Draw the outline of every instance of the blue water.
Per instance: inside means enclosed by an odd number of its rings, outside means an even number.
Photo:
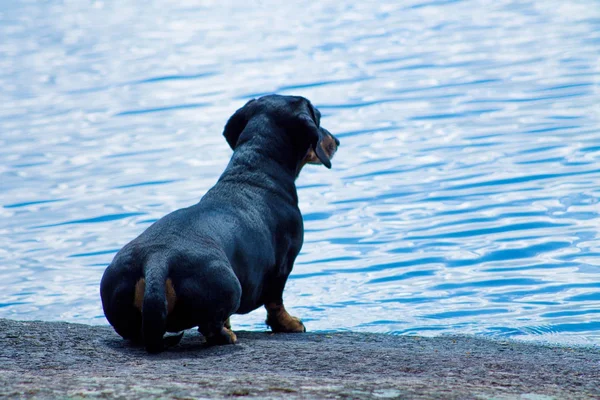
[[[277,2],[159,1],[14,1],[0,4],[0,317],[106,324],[99,300],[99,278],[117,250],[165,213],[193,204],[215,183],[231,154],[221,134],[226,118],[249,98],[272,92],[307,96],[323,111],[323,124],[343,142],[330,170],[316,166],[306,167],[297,183],[306,230],[304,247],[285,292],[287,307],[304,319],[309,330],[349,330],[427,335],[464,334],[582,344],[600,344],[600,8],[596,1],[454,1],[450,0]],[[237,329],[265,330],[263,310],[232,318]]]

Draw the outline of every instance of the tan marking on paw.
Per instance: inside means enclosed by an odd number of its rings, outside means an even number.
[[[230,336],[231,340],[231,344],[233,344],[237,343],[237,337],[236,335],[230,328],[224,327],[224,331]]]
[[[300,319],[289,314],[284,308],[283,304],[270,303],[265,305],[268,314],[266,322],[271,328],[273,332],[298,333],[304,332],[306,331],[305,327]]]
[[[231,325],[230,318],[227,318],[227,319],[224,324],[224,327],[230,330],[231,330]]]
[[[224,326],[219,333],[210,335],[211,336],[205,336],[206,342],[209,345],[218,345],[235,344],[237,341],[237,337],[234,332]]]

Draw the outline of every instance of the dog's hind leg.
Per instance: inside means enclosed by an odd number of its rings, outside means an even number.
[[[104,309],[108,310],[105,314],[117,333],[125,339],[130,340],[136,343],[141,343],[142,336],[141,333],[142,319],[141,310],[135,305],[135,289],[132,283],[125,280],[115,287],[106,302],[111,304]]]
[[[211,262],[205,269],[199,269],[196,275],[182,281],[182,290],[180,290],[180,298],[189,308],[191,314],[195,316],[195,323],[198,327],[199,332],[205,337],[207,344],[211,345],[232,344],[236,343],[238,337],[230,330],[229,317],[238,310],[241,298],[241,284],[229,266],[227,261]]]
[[[215,345],[234,344],[237,342],[237,338],[234,332],[229,329],[230,328],[225,327],[223,323],[206,323],[208,324],[203,324],[198,328],[199,330],[205,338],[208,345]]]
[[[142,323],[141,304],[138,304],[136,298],[141,271],[126,260],[113,262],[106,270],[103,275],[101,282],[101,297],[103,309],[106,317],[117,333],[125,339],[131,340],[137,342],[141,342],[141,329]]]
[[[208,345],[213,345],[234,344],[237,342],[237,338],[235,334],[231,329],[229,315],[235,311],[235,309],[228,311],[225,310],[229,307],[223,307],[230,300],[226,297],[221,300],[221,307],[217,307],[217,311],[211,315],[209,320],[201,322],[198,326],[198,329],[205,338]]]

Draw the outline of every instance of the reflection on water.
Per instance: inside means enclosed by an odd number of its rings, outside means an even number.
[[[163,214],[196,202],[217,179],[231,153],[220,133],[228,116],[249,98],[272,92],[305,95],[323,111],[323,124],[343,141],[332,170],[307,166],[298,182],[306,229],[305,244],[286,292],[286,301],[312,330],[355,330],[409,334],[467,333],[569,343],[598,343],[600,339],[600,213],[598,182],[600,175],[600,9],[587,1],[410,1],[368,2],[323,1],[306,4],[201,1],[197,2],[28,2],[4,2],[0,8],[0,231],[0,317],[106,323],[99,303],[99,278],[117,250]],[[264,312],[233,318],[241,329],[264,329]]]

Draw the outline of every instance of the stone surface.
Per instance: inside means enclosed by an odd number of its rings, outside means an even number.
[[[0,398],[167,398],[182,399],[248,397],[264,398],[367,399],[419,398],[462,399],[577,399],[600,398],[600,348],[550,346],[507,341],[494,341],[471,337],[447,337],[429,338],[357,333],[336,333],[274,334],[259,332],[238,332],[238,345],[206,347],[201,336],[194,331],[188,331],[179,346],[157,355],[151,355],[121,339],[110,327],[50,322],[23,322],[0,319]]]

